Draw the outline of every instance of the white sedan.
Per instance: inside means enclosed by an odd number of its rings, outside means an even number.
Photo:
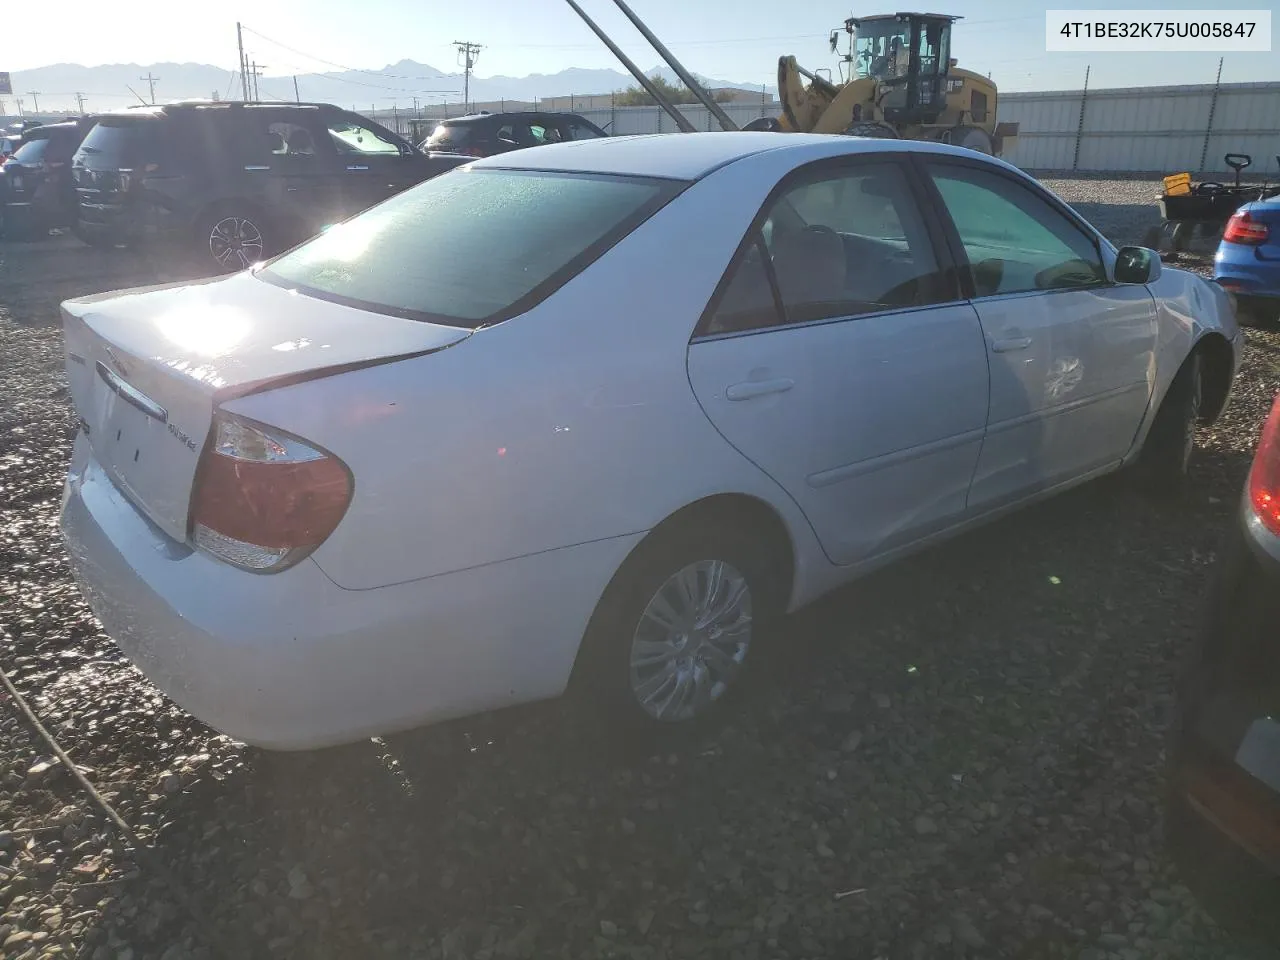
[[[730,700],[781,616],[878,565],[978,523],[1124,466],[1163,486],[1185,473],[1196,423],[1213,421],[1227,401],[1243,342],[1226,292],[1137,248],[1117,249],[1052,194],[1005,162],[941,144],[773,133],[710,133],[582,141],[485,159],[419,185],[273,260],[231,277],[78,298],[63,304],[68,375],[81,426],[65,491],[62,526],[81,587],[109,634],[159,689],[212,726],[244,742],[281,750],[322,747],[581,688],[618,717],[660,731],[695,722]]]

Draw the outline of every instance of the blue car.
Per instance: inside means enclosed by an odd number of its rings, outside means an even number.
[[[1215,256],[1214,280],[1237,296],[1240,323],[1272,322],[1280,318],[1280,195],[1267,199],[1242,205],[1229,220]]]

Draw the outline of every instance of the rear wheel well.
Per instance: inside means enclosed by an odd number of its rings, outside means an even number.
[[[1229,394],[1232,380],[1233,352],[1230,344],[1225,337],[1217,333],[1209,333],[1202,337],[1194,348],[1201,360],[1202,395],[1201,399],[1200,422],[1204,424],[1212,424],[1223,411]]]
[[[758,498],[743,494],[716,494],[691,503],[674,512],[652,528],[621,564],[601,595],[584,636],[590,635],[601,607],[630,573],[634,562],[651,550],[656,549],[674,532],[696,528],[730,527],[739,531],[746,530],[758,535],[764,544],[766,554],[771,560],[778,596],[784,609],[789,603],[794,582],[795,556],[793,543],[785,524],[774,508]],[[582,643],[579,649],[569,683],[572,689],[581,678],[584,649],[588,644]]]
[[[781,596],[789,600],[794,578],[794,550],[790,535],[784,523],[773,507],[754,497],[742,494],[717,494],[695,501],[672,514],[654,528],[636,549],[640,549],[652,538],[663,535],[667,530],[678,527],[698,526],[731,525],[758,533],[765,543],[768,554],[774,562],[774,571],[779,579],[778,586]]]

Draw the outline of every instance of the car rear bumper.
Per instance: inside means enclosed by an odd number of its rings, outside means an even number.
[[[61,524],[77,581],[91,608],[120,648],[151,682],[188,712],[235,739],[270,749],[293,750],[334,745],[461,715],[557,695],[564,690],[581,637],[595,603],[602,571],[614,569],[638,538],[621,538],[504,562],[401,585],[361,591],[340,589],[309,559],[282,573],[264,576],[244,572],[171,540],[146,520],[107,478],[80,436],[64,491]]]
[[[1274,627],[1280,620],[1280,563],[1273,554],[1280,546],[1246,513],[1243,523],[1233,523],[1213,590],[1202,636],[1181,680],[1172,748],[1167,826],[1171,848],[1186,883],[1218,919],[1234,928],[1280,941],[1280,655],[1280,637]]]
[[[1257,248],[1223,243],[1215,257],[1214,278],[1218,283],[1239,296],[1280,298],[1280,257],[1272,259],[1259,259]]]
[[[122,243],[134,243],[167,239],[180,233],[185,222],[160,206],[149,203],[122,203],[80,198],[76,212],[78,230],[89,236]]]

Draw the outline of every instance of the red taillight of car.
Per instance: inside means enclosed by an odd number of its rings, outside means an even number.
[[[1229,220],[1224,231],[1223,241],[1246,245],[1258,245],[1264,243],[1269,238],[1270,230],[1267,224],[1254,220],[1247,211],[1241,211],[1233,215]]]
[[[353,489],[351,474],[343,461],[283,432],[219,414],[197,468],[190,511],[192,540],[196,546],[233,565],[257,572],[278,572],[304,559],[332,533],[348,509]]]
[[[1250,502],[1255,513],[1264,526],[1273,533],[1280,535],[1280,396],[1275,402],[1265,423],[1250,472],[1248,486]]]

